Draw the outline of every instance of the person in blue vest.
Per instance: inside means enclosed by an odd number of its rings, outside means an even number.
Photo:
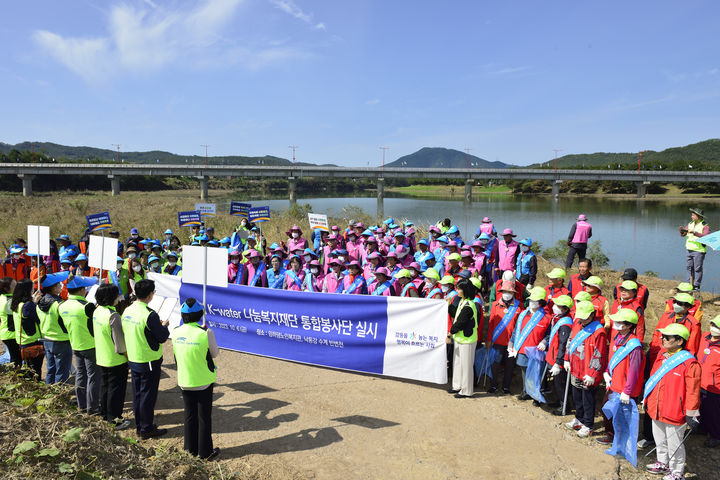
[[[279,255],[272,255],[270,260],[271,268],[267,270],[267,283],[269,288],[274,289],[282,289],[286,274],[286,270],[282,265],[282,260]]]
[[[184,407],[184,449],[193,455],[209,460],[219,456],[220,448],[213,447],[212,434],[212,413],[213,391],[216,380],[216,366],[214,360],[218,355],[219,351],[213,331],[198,324],[203,318],[204,306],[193,298],[188,298],[181,307],[181,315],[183,324],[174,330],[172,342],[177,368],[177,380],[182,392]]]
[[[592,228],[591,223],[587,222],[587,218],[584,214],[580,214],[569,232],[568,239],[569,252],[566,261],[566,270],[568,270],[572,267],[576,254],[579,260],[585,259],[588,241],[592,234]]]
[[[176,276],[180,275],[182,268],[178,263],[178,254],[174,252],[170,252],[166,255],[167,261],[166,265],[162,269],[162,273],[165,274]]]
[[[518,242],[519,243],[521,252],[518,255],[516,263],[516,272],[515,274],[519,282],[526,286],[527,290],[532,290],[537,277],[537,258],[531,248],[533,243],[531,238],[525,238]]]
[[[434,255],[429,250],[429,242],[426,238],[422,238],[417,242],[417,246],[418,250],[414,255],[415,261],[417,261],[423,271],[429,267],[426,263],[427,260],[432,257],[434,260]]]

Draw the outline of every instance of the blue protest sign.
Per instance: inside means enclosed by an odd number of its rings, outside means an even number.
[[[242,216],[247,218],[248,214],[248,209],[251,208],[251,204],[244,203],[233,201],[231,201],[230,206],[230,215],[235,216]]]
[[[251,222],[262,222],[270,220],[270,206],[265,206],[263,207],[252,207],[248,209],[248,220]]]
[[[109,212],[104,212],[102,213],[94,214],[86,216],[86,218],[90,232],[94,232],[110,228],[112,226],[111,221],[109,216]]]
[[[183,212],[178,212],[178,217],[179,227],[198,226],[202,224],[201,217],[201,213],[198,211],[185,211]]]

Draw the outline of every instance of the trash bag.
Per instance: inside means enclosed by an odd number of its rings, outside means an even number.
[[[475,383],[485,375],[491,379],[493,378],[491,367],[496,358],[497,352],[494,348],[486,349],[485,347],[481,347],[476,350],[474,365],[477,376],[475,379]]]
[[[5,364],[10,362],[10,356],[9,351],[6,347],[4,354],[0,355],[0,364]]]
[[[637,443],[639,424],[639,412],[635,401],[631,399],[629,404],[624,404],[620,402],[620,396],[617,392],[612,392],[602,409],[607,418],[611,418],[613,423],[614,433],[613,443],[610,449],[606,450],[605,454],[614,455],[621,454],[635,467],[637,467]]]
[[[525,354],[528,359],[528,363],[525,376],[525,392],[538,402],[546,403],[546,400],[541,392],[541,387],[544,375],[546,370],[545,353],[540,351],[535,347],[525,347]]]

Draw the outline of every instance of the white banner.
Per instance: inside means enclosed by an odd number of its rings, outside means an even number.
[[[311,229],[320,229],[325,231],[329,231],[329,227],[327,215],[322,214],[318,214],[308,213],[308,217],[309,223]]]

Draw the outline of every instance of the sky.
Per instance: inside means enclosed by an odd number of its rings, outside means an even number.
[[[37,0],[0,3],[0,142],[42,141],[107,148],[119,143],[122,151],[164,150],[182,155],[204,155],[207,143],[209,155],[293,156],[288,147],[295,144],[297,161],[354,166],[381,165],[383,145],[387,163],[424,147],[469,148],[474,156],[523,166],[566,154],[660,150],[720,137],[720,6],[717,0],[580,2],[576,0],[517,1],[343,0],[207,0],[195,1],[131,0]]]

